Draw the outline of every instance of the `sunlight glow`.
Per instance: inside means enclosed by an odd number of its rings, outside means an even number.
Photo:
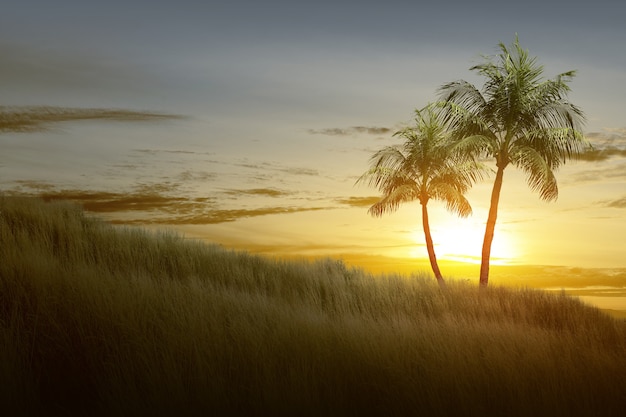
[[[481,260],[481,254],[485,225],[466,221],[462,219],[448,220],[445,225],[431,228],[432,236],[434,242],[437,259],[479,264]],[[518,250],[514,240],[508,232],[501,230],[497,228],[491,250],[491,265],[505,265],[514,263],[518,257]],[[428,257],[424,245],[425,240],[422,228],[416,228],[410,236],[415,243],[419,243],[420,247],[411,251],[412,257]]]

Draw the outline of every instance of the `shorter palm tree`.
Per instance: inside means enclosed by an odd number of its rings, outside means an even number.
[[[429,105],[415,112],[415,124],[393,134],[406,140],[400,145],[388,146],[378,151],[371,157],[369,170],[358,179],[356,183],[365,182],[379,189],[383,194],[379,201],[372,205],[368,211],[371,215],[378,217],[385,213],[397,210],[400,204],[417,200],[421,206],[422,222],[430,264],[440,287],[446,284],[438,266],[430,229],[427,205],[430,199],[444,201],[447,209],[463,217],[469,216],[472,212],[471,205],[464,195],[477,180],[481,179],[488,170],[475,160],[472,152],[462,148],[463,142],[452,141],[436,107]]]

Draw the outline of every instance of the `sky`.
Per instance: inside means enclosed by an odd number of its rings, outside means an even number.
[[[569,99],[586,113],[585,133],[596,149],[558,170],[559,200],[547,204],[527,188],[524,177],[512,167],[506,170],[492,255],[494,265],[543,265],[575,270],[599,268],[626,286],[626,125],[623,102],[626,92],[626,30],[623,25],[626,5],[610,0],[577,3],[561,1],[492,2],[330,1],[265,1],[55,0],[7,0],[0,15],[0,106],[53,106],[124,109],[176,115],[181,118],[135,121],[81,121],[56,124],[41,132],[0,134],[0,190],[72,198],[107,220],[159,229],[173,228],[190,238],[199,238],[229,247],[278,256],[336,256],[373,270],[428,270],[418,202],[379,219],[368,216],[367,209],[379,195],[376,189],[354,184],[377,149],[399,142],[392,134],[412,121],[413,111],[436,99],[438,86],[462,78],[480,87],[483,80],[468,69],[496,52],[499,41],[509,45],[518,34],[521,45],[543,64],[546,77],[577,69]],[[437,202],[430,202],[432,232],[439,258],[455,274],[460,260],[473,268],[479,255],[493,177],[474,186],[468,196],[475,212],[469,219],[458,219]],[[459,273],[476,280],[473,270]]]

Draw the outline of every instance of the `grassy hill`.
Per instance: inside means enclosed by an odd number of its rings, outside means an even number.
[[[66,203],[44,203],[35,199],[0,197],[0,415],[75,416],[309,415],[462,416],[527,416],[622,415],[626,401],[626,324],[568,296],[527,289],[517,290],[494,287],[479,293],[475,286],[451,282],[443,293],[428,276],[372,275],[329,259],[314,261],[277,261],[187,240],[169,233],[154,235],[140,229],[120,229],[84,215],[80,208]]]

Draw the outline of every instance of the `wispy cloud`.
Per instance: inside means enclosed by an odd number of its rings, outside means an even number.
[[[583,162],[579,169],[568,177],[568,181],[574,183],[595,183],[607,180],[615,181],[626,177],[626,128],[607,128],[599,132],[592,132],[585,135],[593,147],[585,150],[577,159]]]
[[[613,180],[626,178],[626,162],[622,163],[618,163],[608,166],[596,167],[593,169],[582,170],[570,176],[570,180],[576,183],[591,182],[597,182],[609,179]]]
[[[130,211],[141,211],[152,212],[156,210],[161,211],[169,212],[178,210],[182,208],[189,210],[190,206],[197,207],[198,201],[191,202],[181,197],[171,197],[155,193],[144,192],[123,193],[71,190],[60,190],[62,191],[44,192],[39,196],[46,201],[55,200],[70,200],[79,203],[87,210],[92,212],[101,213],[121,212]]]
[[[28,194],[40,197],[45,201],[60,200],[68,200],[79,204],[89,212],[106,214],[109,221],[113,223],[130,224],[191,224],[196,225],[232,222],[242,218],[270,215],[322,210],[336,208],[331,206],[308,206],[286,205],[231,209],[222,207],[223,200],[216,195],[208,197],[190,197],[176,193],[179,185],[172,183],[160,183],[139,185],[129,192],[110,192],[74,189],[59,189],[48,183],[37,181],[20,181],[21,194]],[[251,196],[279,197],[289,195],[289,192],[267,188],[256,189],[228,189],[223,191],[236,197]]]
[[[270,215],[295,213],[299,212],[323,210],[328,207],[284,207],[279,206],[272,207],[249,209],[232,209],[210,210],[203,214],[195,214],[170,217],[166,219],[157,219],[150,221],[135,221],[135,223],[145,224],[150,223],[175,224],[192,224],[196,225],[205,224],[215,224],[235,221],[242,218]],[[126,220],[120,223],[128,223]]]
[[[73,108],[49,106],[30,106],[24,107],[4,106],[0,106],[0,132],[24,132],[43,131],[48,129],[51,124],[70,121],[93,120],[132,121],[148,121],[183,118],[183,116],[171,114],[157,113],[118,109],[78,108]]]
[[[583,152],[578,158],[579,160],[593,162],[598,162],[607,160],[614,157],[619,157],[623,158],[626,157],[626,149],[622,149],[614,146],[606,146],[608,147],[598,148],[594,147]]]
[[[251,162],[245,161],[232,163],[235,166],[251,169],[258,170],[279,172],[294,175],[316,176],[320,175],[318,170],[304,167],[300,167],[286,166],[281,164],[264,162],[258,163]]]
[[[597,203],[605,207],[616,208],[626,208],[626,195],[622,197],[617,199],[611,200],[606,200],[600,201]]]
[[[308,129],[307,132],[311,134],[315,134],[331,136],[348,136],[357,134],[380,135],[385,135],[389,134],[392,130],[386,127],[362,126],[352,126],[354,127],[342,128],[336,128],[314,129]]]
[[[152,155],[156,155],[160,153],[173,154],[199,155],[215,155],[211,152],[200,152],[187,150],[167,149],[134,149],[131,151],[139,153]]]
[[[49,191],[54,190],[55,186],[53,184],[43,181],[19,180],[14,181],[20,189],[25,188],[29,190],[32,190],[40,192]]]
[[[213,180],[219,177],[219,176],[216,172],[201,171],[185,170],[177,175],[176,179],[182,182],[199,181],[204,182],[208,181]]]
[[[291,192],[283,191],[272,188],[257,188],[253,189],[229,189],[224,191],[226,194],[238,196],[244,195],[253,196],[258,196],[281,197],[286,196],[292,194]]]
[[[351,197],[343,199],[337,199],[336,201],[341,204],[346,205],[353,207],[369,207],[376,203],[380,200],[380,197]]]
[[[579,156],[579,160],[591,162],[601,162],[615,157],[620,158],[626,157],[626,128],[607,128],[600,132],[592,132],[585,135],[592,145],[592,147],[586,150]]]

